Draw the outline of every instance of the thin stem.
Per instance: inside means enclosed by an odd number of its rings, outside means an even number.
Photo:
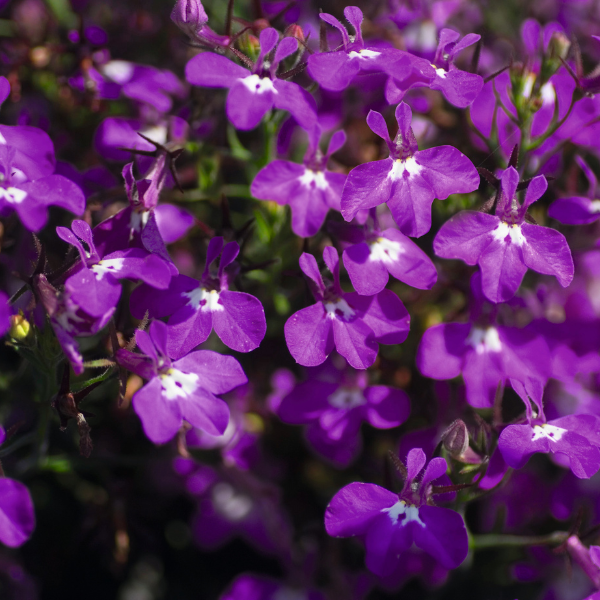
[[[556,531],[550,534],[539,536],[525,536],[498,534],[492,534],[472,535],[470,541],[471,549],[475,550],[479,550],[502,547],[517,547],[547,545],[559,545],[564,543],[569,537],[569,532],[563,531]]]

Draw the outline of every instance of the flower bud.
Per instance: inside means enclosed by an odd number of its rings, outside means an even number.
[[[568,53],[571,46],[571,43],[564,33],[558,31],[553,33],[549,45],[550,55],[561,58],[566,59]]]
[[[27,338],[29,334],[31,329],[31,325],[25,318],[21,312],[20,314],[11,316],[10,321],[11,325],[10,326],[9,333],[10,337],[14,339],[19,341],[23,341]]]
[[[306,41],[302,27],[297,24],[291,24],[285,29],[284,33],[284,37],[294,37],[300,42]]]
[[[444,447],[453,458],[460,458],[465,453],[469,446],[469,435],[468,430],[465,424],[461,419],[457,419],[451,424],[441,436]]]
[[[200,0],[177,0],[171,14],[171,20],[187,35],[191,38],[195,38],[199,31],[207,23],[208,18]]]

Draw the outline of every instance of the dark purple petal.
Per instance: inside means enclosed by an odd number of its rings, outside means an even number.
[[[420,372],[425,376],[437,379],[451,379],[458,376],[461,372],[463,356],[467,349],[466,342],[471,328],[471,324],[455,323],[435,325],[426,330],[421,340],[417,353],[416,363]]]
[[[310,129],[316,125],[317,121],[317,110],[316,103],[313,96],[297,84],[292,82],[276,79],[273,83],[275,89],[277,93],[273,96],[273,103],[276,108],[288,111],[304,129]]]
[[[407,478],[407,482],[414,480],[423,469],[427,461],[424,451],[420,448],[413,448],[408,453],[406,458]]]
[[[600,212],[593,203],[591,199],[586,197],[573,196],[575,197],[559,198],[548,208],[548,215],[553,218],[564,224],[571,225],[583,225],[591,223],[597,220],[600,216]]]
[[[163,241],[167,244],[173,243],[185,235],[194,223],[194,216],[186,210],[174,205],[168,204],[159,204],[154,211],[158,228]]]
[[[288,204],[301,185],[300,180],[307,170],[304,166],[293,162],[281,160],[274,160],[258,172],[251,185],[251,193],[256,199],[274,201],[281,205]]]
[[[402,523],[398,524],[397,517],[395,522],[391,512],[380,514],[373,519],[369,527],[365,538],[366,554],[366,566],[375,574],[381,576],[389,575],[398,569],[400,554],[412,547],[415,522]]]
[[[277,411],[278,416],[285,422],[292,424],[305,424],[318,419],[321,414],[330,407],[328,400],[331,395],[335,393],[339,384],[310,380],[296,386],[291,392],[282,399]]]
[[[348,362],[353,367],[357,369],[365,369],[372,365],[376,358],[378,350],[378,346],[373,337],[373,333],[369,326],[359,318],[349,321],[334,317],[331,321],[333,328],[333,336],[336,349]]]
[[[0,541],[10,547],[16,547],[21,545],[29,539],[35,527],[35,515],[33,503],[29,491],[25,485],[7,477],[0,479]]]
[[[22,184],[20,188],[42,205],[48,206],[52,205],[61,207],[77,215],[83,214],[85,207],[85,198],[83,192],[77,185],[67,178],[60,175],[52,175],[35,181]]]
[[[182,357],[192,350],[198,345],[206,340],[212,331],[213,323],[213,316],[214,312],[210,310],[203,310],[202,307],[196,308],[188,304],[186,304],[172,315],[168,324],[168,337],[167,354],[172,358],[176,359]]]
[[[195,427],[214,436],[222,435],[227,427],[229,421],[230,413],[227,403],[206,390],[199,388],[188,395],[182,396],[177,399],[183,418]]]
[[[453,510],[434,506],[420,506],[419,511],[419,517],[424,524],[422,527],[414,526],[413,532],[415,544],[440,562],[445,568],[452,569],[458,567],[466,558],[468,551],[468,536],[462,516]]]
[[[356,58],[352,59],[345,51],[337,51],[333,52],[313,54],[309,57],[307,70],[311,77],[323,88],[330,91],[341,91],[347,88],[360,70],[360,59]]]
[[[358,535],[365,535],[372,520],[380,514],[383,509],[393,506],[398,499],[397,495],[377,485],[365,483],[351,483],[337,492],[327,507],[325,514],[325,529],[330,536],[337,537],[348,537]]]
[[[461,108],[465,108],[474,102],[483,87],[483,79],[481,76],[463,71],[452,67],[449,71],[437,70],[436,78],[430,85],[431,89],[440,90],[448,101],[455,106]]]
[[[404,391],[384,386],[371,386],[366,389],[364,394],[368,404],[365,408],[366,417],[369,423],[374,427],[381,429],[386,429],[398,426],[407,420],[410,414],[410,400]]]
[[[362,295],[372,295],[376,294],[385,288],[389,278],[387,268],[387,264],[380,260],[374,259],[371,252],[371,246],[364,243],[352,245],[345,249],[343,253],[343,261],[353,286],[358,293]]]

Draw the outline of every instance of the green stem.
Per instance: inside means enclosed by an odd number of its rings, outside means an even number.
[[[559,545],[565,542],[569,536],[569,533],[564,531],[556,531],[550,534],[541,536],[525,536],[498,534],[491,534],[473,535],[470,540],[471,549],[476,550],[480,550],[501,547],[517,547],[547,545]]]

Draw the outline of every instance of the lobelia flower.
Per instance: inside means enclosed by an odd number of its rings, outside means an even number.
[[[468,550],[468,536],[462,516],[453,510],[432,505],[433,483],[447,472],[446,460],[440,457],[430,460],[419,482],[415,480],[426,464],[426,456],[422,449],[414,448],[408,453],[406,461],[406,479],[401,494],[396,494],[375,484],[352,483],[338,492],[327,507],[325,515],[325,527],[328,534],[335,537],[361,536],[365,540],[366,552],[366,566],[374,573],[380,576],[389,575],[400,567],[399,557],[414,544],[432,556],[444,567],[450,569],[458,567],[466,558]]]
[[[192,425],[213,435],[221,435],[225,431],[229,418],[229,409],[226,403],[215,395],[225,393],[248,381],[238,361],[232,357],[205,350],[196,351],[174,362],[167,355],[167,326],[159,321],[153,321],[148,333],[138,330],[136,334],[136,342],[143,354],[138,354],[123,349],[117,350],[116,359],[119,365],[147,380],[147,384],[134,394],[132,401],[133,407],[141,420],[144,431],[149,439],[158,444],[165,443],[177,433],[184,419]]]
[[[419,238],[431,229],[431,208],[434,198],[443,199],[454,193],[465,193],[478,189],[479,176],[471,161],[457,149],[450,146],[441,146],[420,151],[411,128],[412,111],[403,101],[396,109],[396,117],[400,130],[392,143],[390,139],[387,125],[382,115],[374,111],[369,112],[367,123],[373,132],[385,140],[390,152],[389,158],[360,165],[350,171],[342,192],[341,205],[343,218],[349,222],[359,211],[375,207],[386,202],[402,234]]]
[[[6,477],[2,474],[0,478],[0,542],[10,547],[19,547],[30,538],[35,528],[35,514],[32,499],[27,487],[20,482]],[[0,446],[6,439],[6,432],[0,425]]]
[[[296,38],[285,37],[280,42],[278,32],[272,28],[267,28],[260,32],[260,52],[258,58],[251,71],[233,62],[221,55],[205,52],[194,57],[186,65],[186,80],[192,84],[203,87],[225,87],[230,88],[226,104],[227,117],[237,129],[250,130],[257,126],[267,111],[273,108],[289,111],[303,128],[310,130],[316,123],[316,104],[312,96],[297,84],[277,78],[276,73],[280,62],[294,53],[299,48]],[[271,60],[266,59],[274,49],[275,53]]]
[[[317,303],[297,312],[287,320],[284,329],[287,346],[295,360],[303,366],[316,366],[324,362],[334,348],[356,369],[365,369],[374,363],[378,350],[378,343],[389,344],[402,343],[408,336],[410,317],[403,304],[393,292],[386,290],[369,297],[341,291],[339,275],[339,258],[336,250],[328,245],[323,252],[324,261],[334,277],[333,283],[324,283],[313,255],[303,253],[300,258],[300,267],[309,280],[309,285]]]
[[[355,242],[360,235],[363,240],[345,248],[342,256],[343,262],[355,290],[362,295],[371,295],[379,293],[387,285],[390,274],[397,279],[413,287],[421,289],[430,289],[437,281],[437,271],[429,257],[409,238],[393,227],[381,231],[379,225],[375,209],[370,209],[370,217],[364,227],[355,237]]]
[[[497,309],[486,303],[481,290],[481,276],[476,273],[472,279],[471,285],[473,294],[469,323],[443,323],[429,328],[424,333],[417,351],[416,364],[422,375],[436,379],[451,379],[462,374],[465,382],[468,403],[477,408],[489,408],[493,406],[498,383],[511,379],[527,384],[532,379],[544,385],[551,373],[551,357],[544,337],[532,325],[521,328],[503,326],[496,322]]]
[[[546,421],[541,401],[541,391],[532,391],[530,387],[517,382],[511,382],[515,390],[525,403],[527,424],[509,425],[500,434],[498,446],[506,463],[512,468],[521,469],[533,453],[558,453],[569,458],[571,471],[578,478],[589,478],[600,470],[600,417],[588,414],[579,414],[566,416],[550,421]],[[528,397],[530,396],[536,407],[535,415]]]
[[[332,15],[320,12],[319,17],[324,21],[338,30],[342,38],[342,49],[330,52],[324,52],[312,54],[308,58],[307,69],[312,78],[323,88],[330,91],[341,91],[348,87],[360,72],[382,72],[389,63],[394,63],[396,72],[401,72],[406,75],[410,73],[412,56],[406,52],[395,49],[376,46],[367,46],[363,40],[361,26],[363,19],[363,12],[357,6],[346,6],[343,14],[355,30],[355,36],[351,38],[346,28],[339,20]]]
[[[413,73],[419,73],[417,77],[413,74],[407,79],[402,69],[396,64],[389,65],[386,72],[391,76],[387,83],[385,91],[387,103],[393,104],[401,101],[406,91],[411,87],[427,86],[434,90],[440,90],[448,102],[460,108],[464,108],[470,105],[477,97],[483,86],[483,78],[476,74],[460,70],[454,65],[454,61],[460,52],[480,40],[480,35],[470,33],[462,38],[458,32],[446,28],[441,30],[437,49],[435,55],[433,64],[422,58],[412,57]]]
[[[73,220],[72,231],[65,227],[56,227],[58,236],[78,250],[81,262],[75,266],[78,270],[65,280],[65,290],[71,302],[92,317],[100,317],[116,307],[121,293],[120,279],[138,279],[155,289],[167,289],[171,278],[169,266],[163,259],[144,250],[133,248],[102,255],[97,251],[90,226],[83,220]],[[82,241],[88,248],[83,247]]]
[[[512,166],[503,172],[494,215],[472,211],[463,211],[454,216],[441,227],[433,243],[435,253],[442,258],[461,259],[470,265],[479,264],[481,269],[483,294],[492,302],[505,302],[514,296],[528,268],[543,274],[554,275],[563,287],[567,287],[573,279],[574,269],[571,253],[566,240],[561,233],[553,229],[525,222],[528,207],[542,196],[548,187],[544,176],[537,176],[529,183],[523,204],[519,205],[516,196],[519,174]]]
[[[281,400],[276,412],[283,422],[298,425],[309,425],[306,432],[308,441],[317,452],[341,466],[347,466],[357,455],[361,446],[360,429],[364,420],[377,429],[387,429],[399,426],[406,421],[410,413],[410,401],[404,391],[385,386],[369,386],[368,376],[365,371],[356,371],[345,364],[338,366],[339,361],[329,360],[320,367],[309,369],[309,380],[299,384]]]
[[[229,284],[237,273],[237,264],[233,262],[239,253],[239,245],[233,241],[223,246],[223,237],[214,237],[209,242],[205,267],[200,281],[181,275],[172,279],[168,290],[158,291],[143,285],[134,290],[130,303],[132,314],[138,318],[142,317],[147,309],[153,318],[170,316],[168,327],[168,355],[174,358],[181,357],[208,338],[213,328],[224,344],[236,351],[249,352],[258,347],[266,332],[266,323],[264,310],[259,300],[247,293],[229,291]],[[213,264],[221,254],[218,270],[213,268]]]
[[[316,234],[321,227],[329,209],[340,210],[340,199],[346,175],[329,171],[326,168],[329,157],[344,144],[346,137],[343,131],[336,132],[331,138],[327,151],[324,155],[319,148],[319,142],[321,131],[319,126],[314,126],[309,135],[309,145],[302,165],[284,160],[275,160],[259,171],[252,183],[250,190],[255,198],[274,201],[281,205],[289,204],[292,211],[292,229],[297,236],[308,237]]]
[[[591,223],[600,218],[600,199],[598,199],[598,182],[595,174],[583,158],[577,155],[575,160],[583,172],[588,182],[588,191],[586,196],[571,196],[557,199],[548,209],[548,215],[564,224],[573,225],[582,225]]]
[[[16,211],[23,225],[31,231],[39,231],[47,222],[47,208],[52,205],[58,206],[78,215],[83,213],[85,206],[85,196],[77,185],[62,175],[53,174],[55,162],[52,142],[44,132],[33,127],[14,127],[0,126],[0,217],[5,217]]]

